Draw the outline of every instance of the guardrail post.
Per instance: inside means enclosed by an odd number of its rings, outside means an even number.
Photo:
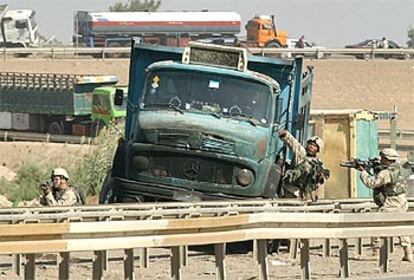
[[[93,265],[92,278],[94,280],[102,280],[103,278],[103,261],[102,252],[104,251],[94,251]]]
[[[382,242],[380,250],[380,254],[379,263],[380,269],[382,273],[385,273],[389,271],[389,249],[390,251],[389,237],[383,237],[381,238]]]
[[[391,254],[394,253],[395,249],[394,239],[393,237],[389,237],[390,245],[390,252]]]
[[[181,256],[180,258],[182,263],[180,264],[183,266],[187,266],[188,264],[188,260],[187,256],[188,252],[188,246],[180,246],[180,252]]]
[[[181,279],[181,262],[182,264],[180,253],[180,247],[178,246],[176,246],[171,248],[171,254],[172,252],[171,259],[171,277],[173,280],[177,280]]]
[[[70,253],[68,252],[61,252],[59,255],[58,261],[59,265],[59,279],[69,279],[70,271]]]
[[[331,244],[330,239],[325,239],[323,243],[323,258],[327,258],[331,256]]]
[[[134,249],[125,249],[124,252],[124,279],[127,280],[133,280],[134,278]]]
[[[292,259],[292,260],[297,258],[298,248],[299,242],[298,244],[298,239],[291,239],[290,242],[290,259]]]
[[[300,263],[302,274],[302,278],[300,279],[307,279],[305,280],[311,279],[310,262],[310,254],[309,243],[309,239],[301,239],[300,258]]]
[[[363,252],[363,240],[362,238],[358,238],[357,237],[355,247],[357,257],[358,256],[362,256]]]
[[[215,257],[216,275],[216,279],[225,280],[226,278],[225,258],[226,252],[226,244],[224,243],[220,243],[222,244],[216,244],[214,245],[215,253]]]
[[[103,250],[101,255],[102,259],[102,266],[104,271],[107,271],[108,267],[108,252],[107,250]]]
[[[35,279],[35,254],[26,254],[25,257],[25,266],[24,271],[25,269],[24,275],[25,279],[31,279],[29,280]]]
[[[394,108],[393,113],[394,113],[393,117],[390,118],[390,147],[395,150],[396,148],[397,130],[397,106],[394,106]]]
[[[149,257],[148,248],[140,248],[139,251],[139,255],[140,267],[143,268],[148,268],[149,266]]]
[[[348,243],[346,239],[340,239],[341,244],[340,253],[339,251],[340,263],[340,276],[343,278],[349,278],[350,276],[349,262]]]
[[[4,46],[3,51],[3,60],[6,61],[7,59],[6,60],[7,56],[7,50]]]
[[[54,61],[55,57],[55,52],[53,47],[52,46],[51,51],[52,61]]]
[[[264,280],[269,279],[268,275],[269,275],[267,262],[268,258],[267,246],[268,242],[267,240],[257,240],[257,257],[259,268],[259,280]]]
[[[12,269],[14,274],[18,276],[21,276],[21,254],[13,254],[12,257]]]

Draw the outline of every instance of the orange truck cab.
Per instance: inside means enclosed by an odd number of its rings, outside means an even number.
[[[276,27],[273,14],[272,16],[260,15],[261,16],[256,16],[247,22],[246,27],[245,25],[247,36],[247,43],[249,46],[264,47],[285,47],[287,44],[287,32],[283,31],[277,31]]]

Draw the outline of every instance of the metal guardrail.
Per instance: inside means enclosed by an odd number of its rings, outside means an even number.
[[[0,130],[0,140],[5,142],[10,141],[26,141],[35,142],[58,143],[82,144],[93,144],[94,138],[92,137],[80,136],[64,135],[60,135],[45,133],[24,132],[18,131],[14,131]]]
[[[148,247],[171,247],[171,278],[181,280],[181,271],[186,255],[186,246],[215,244],[216,274],[218,279],[226,279],[225,260],[225,243],[254,240],[254,257],[258,267],[259,279],[269,279],[267,247],[267,239],[284,239],[301,240],[300,260],[303,279],[311,279],[310,262],[310,240],[325,239],[325,253],[330,257],[330,239],[339,239],[340,245],[339,265],[342,278],[350,277],[348,249],[350,239],[357,239],[357,251],[362,250],[362,238],[381,237],[382,241],[379,264],[382,272],[389,271],[389,257],[392,243],[390,237],[405,235],[414,235],[414,212],[400,213],[370,213],[373,205],[369,199],[353,199],[334,202],[329,200],[312,203],[284,200],[208,202],[196,203],[165,203],[71,207],[6,209],[0,209],[0,254],[15,254],[14,268],[21,266],[20,254],[25,254],[26,262],[24,273],[26,279],[35,279],[35,253],[59,253],[59,279],[69,279],[70,253],[80,251],[94,251],[92,279],[102,279],[107,250],[124,249],[124,279],[134,279],[134,248],[141,248],[141,258],[148,258]],[[297,245],[293,240],[291,250],[296,251]],[[411,208],[414,201],[410,199]],[[20,220],[24,215],[26,220]]]
[[[317,58],[323,57],[323,55],[356,55],[360,56],[369,55],[369,57],[373,59],[377,56],[392,55],[401,55],[401,57],[414,58],[414,49],[383,49],[379,48],[367,49],[328,48],[303,49],[291,48],[249,48],[250,53],[263,55],[292,54],[300,54]],[[61,47],[44,47],[40,48],[3,48],[2,51],[3,58],[6,59],[8,55],[16,55],[27,56],[33,54],[49,55],[52,59],[57,58],[62,55],[72,55],[76,56],[81,55],[89,55],[102,58],[111,57],[114,55],[125,54],[130,54],[130,47],[124,47],[86,48]]]

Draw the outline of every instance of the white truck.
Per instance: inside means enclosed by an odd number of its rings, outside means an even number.
[[[35,11],[30,9],[21,9],[9,10],[7,4],[0,4],[0,22],[1,30],[0,47],[21,47],[25,48],[38,46],[39,42],[38,26],[35,20]]]

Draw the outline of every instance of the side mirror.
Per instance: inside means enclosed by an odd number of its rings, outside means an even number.
[[[122,106],[123,103],[124,93],[122,89],[116,89],[114,99],[114,104],[117,106]]]

